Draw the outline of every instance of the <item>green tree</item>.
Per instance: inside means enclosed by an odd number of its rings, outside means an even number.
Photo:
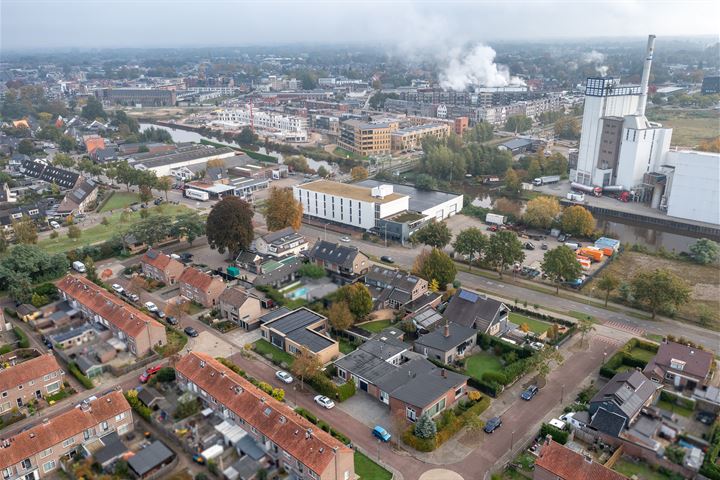
[[[608,271],[599,278],[597,286],[603,291],[605,292],[605,305],[607,308],[609,297],[612,291],[617,289],[620,285],[620,279]]]
[[[546,346],[531,358],[534,365],[537,370],[539,376],[543,378],[547,377],[551,371],[551,362],[555,362],[558,364],[562,363],[564,359],[561,353],[553,347]]]
[[[415,181],[415,187],[421,190],[437,190],[438,186],[437,180],[430,175],[423,173],[416,176]]]
[[[431,439],[436,437],[437,431],[437,427],[434,421],[430,417],[428,413],[426,412],[419,418],[415,425],[414,429],[414,433],[418,438],[427,439]]]
[[[74,225],[70,225],[68,228],[67,236],[74,241],[75,241],[81,237],[82,233],[82,231],[78,226]]]
[[[576,236],[587,237],[591,235],[595,229],[596,221],[590,212],[582,206],[578,205],[567,207],[563,212],[561,218],[561,223],[563,231]]]
[[[180,238],[184,238],[190,245],[199,237],[205,234],[205,230],[206,226],[205,221],[196,211],[189,211],[181,214],[177,216],[170,230],[170,236]]]
[[[700,264],[705,265],[716,262],[720,254],[720,250],[718,243],[706,238],[701,238],[691,245],[689,249],[694,261]]]
[[[570,281],[579,277],[582,271],[582,268],[576,257],[575,251],[564,245],[563,245],[547,251],[544,255],[544,259],[542,263],[542,270],[552,281],[556,283],[556,293],[559,293],[559,286],[561,281]]]
[[[339,332],[351,327],[354,322],[354,318],[346,301],[338,301],[332,303],[328,311],[328,320],[333,329]]]
[[[580,125],[577,119],[573,117],[561,117],[554,123],[554,131],[556,136],[563,139],[572,140],[576,140],[580,138]]]
[[[150,246],[154,245],[170,236],[172,232],[173,222],[172,218],[168,215],[155,215],[145,217],[140,221],[129,227],[128,232],[132,236],[137,240]],[[148,212],[148,209],[142,209],[141,212]]]
[[[527,204],[525,213],[522,220],[529,225],[537,228],[548,229],[559,214],[561,210],[559,202],[556,197],[546,196],[541,196],[530,200]]]
[[[157,179],[156,188],[164,193],[166,202],[168,199],[168,192],[172,189],[173,181],[172,177],[168,176],[164,176]]]
[[[498,270],[500,277],[502,277],[504,269],[516,262],[522,262],[525,257],[522,243],[513,231],[504,230],[491,235],[486,252],[486,257]]]
[[[425,279],[429,282],[437,281],[445,290],[447,284],[452,283],[455,278],[457,272],[455,264],[447,254],[438,248],[433,248],[429,251],[424,249],[416,258],[413,268],[413,273]]]
[[[104,119],[108,119],[107,113],[105,112],[101,103],[98,99],[93,96],[89,96],[86,105],[82,109],[81,116],[86,119],[92,121],[98,118]]]
[[[584,316],[586,317],[581,317],[578,321],[577,326],[578,330],[581,334],[581,339],[580,346],[582,346],[586,335],[595,329],[594,325],[594,321],[588,316]]]
[[[284,188],[272,187],[264,210],[264,214],[268,230],[275,231],[290,227],[297,231],[300,229],[302,222],[303,209],[302,205],[298,200],[294,198],[291,188]]]
[[[493,139],[494,134],[494,130],[493,126],[489,123],[484,121],[478,123],[472,128],[465,131],[463,136],[466,141],[473,142],[486,142]]]
[[[212,249],[216,249],[221,253],[227,252],[234,258],[239,252],[248,248],[254,237],[252,220],[254,214],[250,205],[245,201],[237,197],[231,196],[223,199],[214,205],[207,218],[206,229],[207,240]]]
[[[637,301],[643,304],[650,310],[653,320],[658,311],[672,307],[678,308],[688,302],[690,299],[691,290],[684,280],[666,269],[656,269],[651,271],[643,271],[636,274],[631,281],[634,296]]]
[[[321,266],[314,263],[306,263],[301,266],[298,272],[302,277],[317,279],[321,278],[325,276],[325,269]]]
[[[117,163],[114,169],[115,176],[115,180],[119,183],[125,184],[129,193],[131,185],[137,185],[138,179],[139,170],[136,169],[129,165],[127,161]]]
[[[414,233],[412,237],[412,242],[422,244],[441,249],[448,245],[452,238],[452,234],[446,223],[433,220],[429,223]]]
[[[522,182],[516,171],[512,168],[508,168],[505,175],[505,189],[509,192],[516,194],[520,192],[522,187]]]
[[[66,153],[75,150],[76,146],[76,141],[74,137],[67,135],[62,135],[58,141],[58,145],[61,151]]]
[[[258,135],[254,133],[252,129],[246,126],[241,131],[235,138],[236,142],[242,145],[251,145],[255,144],[258,140]]]
[[[98,276],[96,267],[93,259],[88,254],[83,261],[86,268],[86,277],[92,282],[96,283],[100,280]]]
[[[542,174],[540,163],[536,157],[533,157],[529,165],[527,172],[527,179],[530,181],[541,176]]]
[[[373,303],[372,296],[366,286],[362,283],[354,283],[352,284],[346,285],[339,289],[337,295],[338,301],[342,301],[346,302],[351,313],[358,319],[364,318],[366,316],[373,310]]]
[[[146,185],[144,185],[140,187],[140,189],[139,198],[142,203],[146,203],[152,200],[153,196],[152,191],[150,187]]]
[[[31,139],[25,138],[19,142],[18,147],[18,153],[26,155],[31,155],[34,153],[35,149],[34,143]]]
[[[532,127],[532,119],[531,119],[524,115],[515,115],[508,118],[504,127],[504,130],[510,132],[520,133],[524,132],[528,130]]]
[[[38,237],[37,227],[34,221],[28,217],[23,217],[21,220],[13,222],[13,229],[16,241],[22,244],[36,244]]]
[[[323,178],[327,178],[330,174],[330,173],[322,164],[317,170],[317,174],[321,177]]]
[[[295,356],[291,368],[292,373],[300,378],[301,382],[301,388],[304,388],[304,379],[313,378],[319,374],[322,365],[317,356],[310,352],[307,348],[303,347],[301,351]]]
[[[174,369],[170,367],[163,367],[157,372],[156,377],[159,382],[163,383],[167,383],[174,382],[176,378],[176,374]]]
[[[75,166],[75,160],[69,155],[62,153],[57,153],[53,158],[53,165],[58,167],[65,168],[71,168]]]
[[[488,238],[483,234],[481,230],[475,227],[470,227],[470,228],[463,230],[457,235],[453,244],[454,250],[459,253],[468,257],[470,269],[472,268],[472,262],[481,256],[488,243]]]

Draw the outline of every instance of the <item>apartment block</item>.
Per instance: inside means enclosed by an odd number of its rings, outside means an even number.
[[[53,353],[48,353],[18,364],[10,366],[0,371],[0,415],[14,408],[19,408],[27,405],[30,401],[40,399],[62,389],[64,372],[58,363]]]
[[[126,344],[129,351],[138,357],[144,356],[155,346],[164,345],[167,341],[165,327],[153,318],[87,279],[77,275],[68,275],[56,283],[61,295],[72,307],[80,311],[85,318],[111,331],[112,335]]]
[[[418,150],[422,149],[422,142],[427,138],[444,139],[448,137],[453,130],[451,126],[446,124],[433,123],[413,126],[394,131],[391,136],[391,144],[393,152],[406,152]]]
[[[353,450],[314,425],[285,405],[260,390],[245,379],[210,356],[202,353],[192,352],[176,363],[177,381],[187,390],[197,395],[205,407],[210,408],[227,421],[244,429],[264,452],[280,465],[293,478],[304,480],[347,480],[355,478]]]
[[[84,453],[87,445],[96,444],[104,437],[113,433],[120,435],[128,433],[134,428],[131,408],[121,391],[114,391],[89,402],[85,401],[78,406],[56,416],[45,419],[40,423],[13,436],[3,439],[0,445],[0,467],[4,480],[35,480],[52,476],[60,467],[61,461],[70,459],[77,453]]]
[[[342,122],[340,126],[340,136],[338,140],[339,146],[354,153],[365,156],[383,154],[389,154],[392,149],[392,133],[400,128],[398,121],[367,122],[359,120],[351,119]]]

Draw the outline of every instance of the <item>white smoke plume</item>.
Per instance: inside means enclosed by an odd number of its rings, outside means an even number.
[[[596,70],[602,77],[606,76],[609,70],[608,66],[603,64],[606,59],[606,55],[602,53],[595,50],[592,51],[583,55],[583,59],[584,63],[590,63],[594,64]]]
[[[512,76],[507,66],[495,64],[496,51],[490,47],[483,45],[477,45],[469,51],[458,48],[451,49],[448,53],[449,61],[444,70],[440,75],[440,83],[443,88],[455,90],[463,90],[470,86],[476,86],[499,87],[511,85],[525,85],[524,81],[518,77]]]

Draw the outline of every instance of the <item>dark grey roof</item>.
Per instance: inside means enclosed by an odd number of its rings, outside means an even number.
[[[353,246],[347,246],[320,240],[314,245],[313,249],[309,252],[308,257],[312,259],[318,259],[329,263],[336,264],[348,269],[352,269],[354,260],[359,252],[358,248]]]
[[[445,336],[445,325],[438,325],[438,328],[427,334],[421,336],[414,342],[417,344],[446,352],[471,339],[477,335],[477,331],[469,327],[454,323],[449,323],[448,327],[449,331],[449,336]]]
[[[617,374],[591,399],[590,404],[596,403],[613,402],[628,418],[632,418],[637,415],[644,405],[655,393],[661,386],[653,382],[640,372],[636,370],[633,370]]]
[[[120,457],[128,451],[127,447],[121,440],[116,432],[113,432],[101,438],[101,440],[104,446],[93,453],[94,460],[103,466],[115,460]]]
[[[167,447],[163,442],[157,440],[141,450],[128,460],[128,464],[132,471],[140,476],[144,475],[154,469],[171,460],[175,456],[174,452]]]
[[[236,444],[236,448],[247,456],[255,460],[260,460],[267,454],[261,449],[250,435],[243,435],[240,440]]]
[[[500,310],[506,308],[503,303],[497,300],[493,299],[481,294],[464,289],[460,289],[451,299],[443,314],[448,321],[470,327],[473,327],[482,332],[485,332],[499,316]]]
[[[67,330],[54,334],[50,335],[50,339],[54,342],[60,343],[65,341],[82,335],[88,331],[93,330],[93,326],[89,322],[83,324],[78,327],[71,328]],[[62,311],[57,312],[62,314],[61,318],[67,315],[68,312]]]
[[[625,425],[626,419],[622,416],[604,409],[605,408],[599,408],[593,416],[589,426],[595,429],[613,436],[618,437]]]
[[[296,343],[302,345],[311,351],[317,353],[334,344],[336,342],[322,334],[307,328],[303,328],[290,332],[287,337]]]
[[[254,279],[253,284],[259,286],[273,284],[276,282],[283,282],[293,274],[299,271],[303,264],[302,260],[298,257],[288,257],[282,260],[282,265],[279,267],[265,273],[259,274]]]
[[[530,146],[534,143],[529,139],[519,138],[515,138],[501,144],[501,145],[511,150],[515,150],[521,148],[525,148]]]
[[[465,383],[469,377],[436,366],[425,358],[415,358],[401,365],[393,372],[382,378],[376,385],[391,396],[406,403],[422,408],[428,406],[440,397],[446,394],[448,390],[456,388]]]
[[[399,354],[408,349],[408,345],[403,342],[392,335],[381,333],[359,346],[358,349],[369,353],[383,360],[386,360]]]
[[[430,307],[422,308],[422,309],[410,317],[416,327],[421,328],[428,331],[432,331],[443,319],[443,316],[434,309]]]
[[[260,324],[264,324],[287,314],[291,312],[291,310],[285,307],[280,307],[275,309],[260,317],[259,318]]]
[[[304,240],[303,236],[295,231],[292,227],[288,227],[274,232],[271,232],[263,236],[262,238],[266,243],[280,245],[297,240]]]
[[[212,157],[233,152],[232,148],[226,147],[217,148],[201,145],[194,144],[187,146],[181,147],[175,150],[151,153],[149,152],[132,156],[132,166],[141,165],[148,169],[180,163],[199,159]]]
[[[420,212],[424,211],[451,200],[462,195],[438,191],[420,190],[408,185],[392,184],[394,192],[409,196],[409,209],[413,211]],[[385,182],[380,182],[372,179],[368,179],[354,184],[372,188],[381,185],[389,183]]]
[[[403,306],[412,300],[412,291],[422,279],[402,271],[378,265],[373,265],[365,275],[365,282],[375,301],[376,308],[381,308],[385,302],[391,300]]]
[[[250,297],[245,290],[238,286],[232,286],[234,287],[227,288],[222,292],[218,299],[220,302],[228,304],[237,307],[243,305],[245,301]]]
[[[162,394],[152,387],[146,386],[138,393],[138,398],[145,406],[151,407],[157,402],[164,398]]]
[[[358,349],[334,362],[336,366],[360,377],[374,384],[387,374],[393,372],[397,367],[368,352],[361,349]]]
[[[335,342],[324,335],[310,329],[309,326],[326,318],[304,307],[302,307],[263,324],[267,327],[282,333],[288,338],[314,352],[319,352],[333,344]]]
[[[408,303],[404,307],[407,312],[416,312],[432,303],[441,297],[441,293],[428,291],[424,293],[424,294]]]
[[[235,462],[223,472],[229,480],[242,480],[250,478],[256,478],[255,476],[262,466],[258,461],[248,456],[244,456]]]

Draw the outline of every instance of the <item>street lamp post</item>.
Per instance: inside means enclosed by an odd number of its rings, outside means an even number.
[[[606,361],[607,353],[607,351],[604,351],[603,354],[603,360],[602,364],[604,365]]]
[[[561,384],[561,404],[564,403],[564,384]]]

